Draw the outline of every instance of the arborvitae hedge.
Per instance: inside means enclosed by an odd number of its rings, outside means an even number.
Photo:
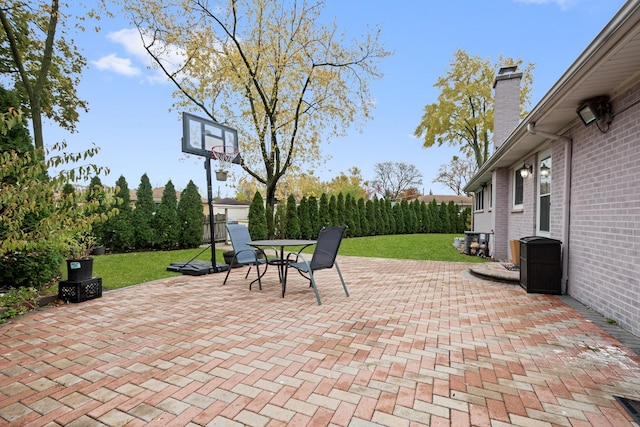
[[[289,195],[287,200],[286,213],[286,227],[285,238],[296,239],[300,238],[301,234],[300,229],[300,222],[298,216],[297,208],[295,199],[293,195]]]
[[[275,208],[274,223],[274,238],[285,238],[287,225],[286,220],[287,220],[286,215],[286,203],[278,203]]]
[[[310,219],[308,214],[307,205],[307,200],[304,196],[300,201],[297,211],[300,224],[300,237],[303,239],[310,239],[312,236],[312,231]]]
[[[147,174],[143,174],[137,190],[137,199],[135,203],[135,208],[133,212],[133,220],[135,243],[137,249],[149,249],[153,247],[156,236],[153,229],[152,224],[153,217],[155,210],[155,204],[153,199],[152,188]]]
[[[175,187],[170,179],[165,186],[160,204],[153,219],[153,227],[156,234],[156,248],[166,250],[177,249],[180,235],[180,225],[178,220],[177,207],[178,202],[177,200]]]
[[[120,176],[116,182],[117,191],[116,192],[118,214],[108,219],[103,225],[103,244],[113,252],[125,252],[135,249],[135,238],[132,220],[132,211],[130,203],[130,197],[128,184],[124,176]]]
[[[359,214],[360,220],[361,236],[366,236],[370,235],[369,229],[369,225],[366,213],[366,206],[364,198],[359,198],[357,202],[357,206]]]
[[[309,221],[310,227],[310,231],[309,238],[314,239],[318,236],[320,229],[319,207],[315,196],[310,196],[307,201],[307,214]]]
[[[331,220],[329,204],[329,198],[326,193],[323,193],[320,198],[319,205],[319,228],[327,227],[331,225]]]
[[[345,204],[343,193],[339,193],[336,200],[336,216],[334,220],[334,225],[337,226],[346,225]]]
[[[184,248],[192,248],[197,247],[203,243],[203,231],[204,215],[201,198],[195,185],[191,180],[181,194],[177,210],[178,219],[180,226],[180,246]]]
[[[267,222],[264,203],[263,199],[260,193],[256,192],[249,208],[248,221],[249,219],[249,231],[252,239],[257,240],[268,239],[268,233]]]

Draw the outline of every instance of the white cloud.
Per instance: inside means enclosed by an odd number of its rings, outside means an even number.
[[[169,81],[165,75],[156,65],[145,48],[138,29],[132,28],[125,28],[108,34],[107,38],[111,41],[119,45],[124,49],[125,53],[131,56],[131,59],[122,59],[122,61],[127,61],[129,66],[133,69],[139,70],[135,75],[142,73],[139,69],[144,68],[150,70],[145,77],[149,83],[168,83]],[[180,49],[164,46],[156,42],[157,47],[156,52],[162,52],[161,57],[165,68],[170,71],[175,70],[179,67],[173,63],[180,64],[184,58],[184,54]],[[110,55],[94,62],[97,65],[104,60],[106,63],[108,58],[116,57],[116,55]],[[134,75],[117,71],[115,68],[99,68],[102,69],[108,69],[126,75]],[[132,63],[139,64],[139,68],[132,66]]]
[[[108,33],[107,38],[111,41],[121,45],[127,53],[132,55],[140,62],[147,64],[150,62],[149,56],[143,45],[140,35],[137,29],[130,28],[128,29],[124,29],[114,32]]]
[[[562,10],[566,10],[570,8],[576,4],[580,0],[514,0],[519,3],[540,4],[545,4],[554,3],[558,5]]]
[[[118,57],[116,54],[112,54],[104,57],[92,62],[99,70],[116,72],[115,73],[127,76],[136,76],[140,74],[141,70],[137,67],[133,66],[130,59]]]

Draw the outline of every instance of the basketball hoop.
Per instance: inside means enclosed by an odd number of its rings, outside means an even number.
[[[228,174],[228,167],[237,156],[238,154],[238,150],[235,146],[231,145],[217,145],[211,147],[211,159],[218,161],[218,169],[215,170],[216,176],[217,181],[226,181]]]

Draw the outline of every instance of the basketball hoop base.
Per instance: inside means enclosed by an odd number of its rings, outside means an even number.
[[[221,272],[226,272],[229,268],[228,264],[215,263],[217,268],[213,269],[212,263],[200,260],[193,260],[186,262],[174,262],[169,265],[166,270],[173,272],[178,272],[184,275],[198,276],[203,275]]]

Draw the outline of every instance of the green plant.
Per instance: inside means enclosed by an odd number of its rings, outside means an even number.
[[[88,258],[91,252],[97,245],[97,239],[89,232],[81,231],[74,234],[67,235],[63,243],[64,249],[64,253],[67,259],[75,260]]]
[[[268,227],[262,195],[256,191],[249,208],[248,219],[249,223],[248,225],[251,237],[254,240],[259,240],[268,238]]]
[[[29,287],[40,288],[44,286],[52,280],[60,276],[60,265],[63,259],[63,255],[46,241],[35,242],[30,250],[23,251],[15,251],[6,253],[0,257],[0,288],[19,287]]]
[[[202,243],[203,237],[203,227],[204,215],[202,207],[202,200],[197,188],[193,181],[189,181],[188,185],[182,193],[178,202],[178,219],[180,226],[180,232],[179,245],[184,248],[196,248]]]
[[[4,309],[0,311],[0,323],[5,323],[6,320],[28,312],[38,307],[37,301],[38,291],[35,287],[20,287],[18,288],[12,288],[8,291],[6,293],[0,294],[0,308]]]

